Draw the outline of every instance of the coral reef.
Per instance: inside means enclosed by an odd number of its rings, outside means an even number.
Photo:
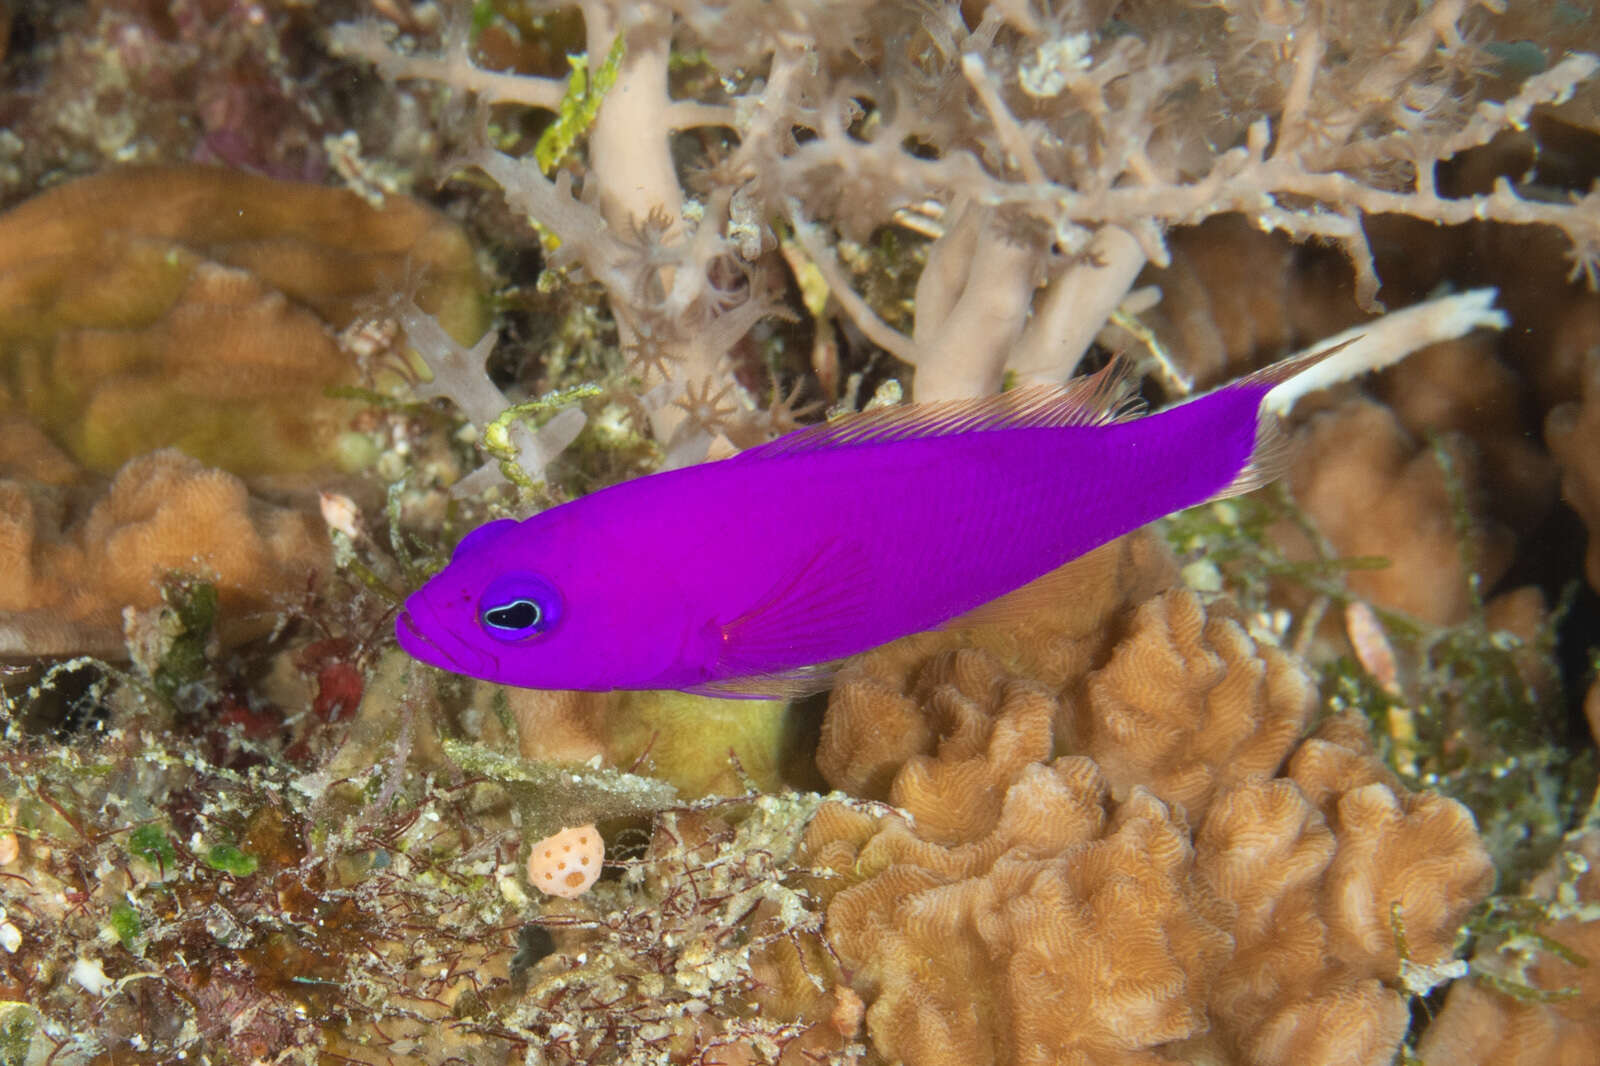
[[[1597,98],[1592,22],[1547,4],[0,3],[0,1061],[57,1062],[1388,1063],[1593,1046],[1588,971],[1595,853],[1571,840],[1572,855],[1524,901],[1494,898],[1469,926],[1473,970],[1429,1030],[1434,991],[1463,974],[1458,936],[1497,872],[1518,891],[1585,812],[1594,754],[1573,736],[1554,651],[1577,546],[1543,544],[1558,465],[1566,498],[1593,529]],[[1145,392],[1174,400],[1350,325],[1373,334],[1453,307],[1449,332],[1505,318],[1473,286],[1495,285],[1514,327],[1467,338],[1306,404],[1293,496],[1263,495],[1196,510],[1082,559],[955,626],[901,641],[849,664],[814,736],[807,709],[672,695],[499,692],[409,662],[387,638],[395,596],[418,583],[466,529],[661,466],[746,447],[830,411],[1065,379],[1092,344],[1147,353]],[[578,825],[607,845],[603,871],[572,900],[534,892],[532,842]],[[349,192],[183,165],[207,158],[255,173],[343,181]],[[326,490],[329,532],[283,486]],[[116,159],[151,164],[37,192]],[[39,657],[131,654],[131,667]],[[503,477],[522,494],[508,505],[479,491]],[[374,385],[357,402],[326,397],[330,385]],[[326,476],[377,458],[365,482]]]
[[[8,3],[3,12],[6,28],[5,57],[12,72],[0,89],[0,106],[6,113],[7,136],[0,146],[5,199],[61,173],[81,173],[120,163],[211,162],[286,179],[318,180],[329,170],[323,144],[330,106],[338,101],[338,90],[316,78],[314,19],[301,5],[273,0],[245,4],[212,0],[177,0],[161,4],[95,0],[79,4]]]

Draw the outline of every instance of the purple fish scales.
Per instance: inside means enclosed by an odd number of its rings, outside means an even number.
[[[398,639],[413,656],[445,669],[523,687],[564,689],[675,688],[735,695],[788,695],[826,687],[832,663],[893,639],[947,623],[1160,516],[1253,486],[1273,476],[1275,418],[1259,414],[1268,391],[1308,363],[1298,360],[1148,417],[1130,418],[1126,376],[1120,365],[1064,388],[1033,388],[986,399],[873,412],[796,432],[730,459],[628,481],[524,520],[490,523],[465,538],[447,567],[411,596],[397,622]]]

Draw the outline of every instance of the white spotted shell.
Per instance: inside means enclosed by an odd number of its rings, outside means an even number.
[[[529,882],[546,894],[566,898],[574,898],[588,891],[598,877],[603,864],[604,844],[595,826],[588,824],[573,828],[566,828],[534,844],[530,850],[527,869]]]

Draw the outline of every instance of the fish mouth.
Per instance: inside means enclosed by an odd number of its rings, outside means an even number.
[[[452,634],[426,606],[413,598],[395,617],[395,634],[400,647],[415,659],[447,671],[491,681],[498,673],[499,665],[497,657],[473,647]],[[418,624],[419,618],[428,631]]]

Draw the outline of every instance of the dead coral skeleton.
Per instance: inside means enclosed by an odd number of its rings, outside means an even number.
[[[1447,199],[1435,188],[1435,166],[1525,123],[1535,107],[1563,101],[1595,76],[1596,58],[1573,53],[1487,99],[1475,3],[1446,0],[1406,16],[1349,15],[1322,6],[1228,5],[1222,9],[1124,11],[1119,34],[1104,36],[1092,5],[1067,5],[1043,17],[1022,4],[991,5],[973,26],[955,4],[866,13],[858,6],[585,2],[580,5],[591,58],[624,44],[612,87],[590,126],[581,200],[568,170],[548,179],[529,161],[481,147],[467,156],[562,244],[558,253],[604,285],[625,332],[649,326],[676,351],[670,372],[686,383],[713,377],[730,338],[703,339],[699,331],[729,317],[729,331],[754,324],[760,304],[730,311],[716,278],[730,264],[741,271],[779,241],[766,220],[782,217],[856,326],[877,345],[916,366],[919,400],[993,392],[1007,370],[1026,379],[1065,379],[1146,262],[1166,263],[1165,228],[1235,211],[1260,228],[1338,244],[1355,265],[1359,301],[1370,308],[1379,285],[1361,219],[1388,212],[1446,224],[1478,219],[1555,227],[1569,239],[1574,272],[1592,280],[1600,246],[1595,193],[1553,202],[1524,196],[1507,181],[1482,194]],[[912,336],[897,331],[847,285],[830,232],[856,238],[912,210],[933,239],[918,290]],[[403,52],[374,21],[338,28],[335,47],[374,63],[387,78],[444,82],[492,101],[556,110],[563,87],[555,80],[494,74],[474,66],[463,40],[447,36],[441,51]],[[685,129],[733,130],[738,142],[699,173],[713,185],[696,201],[685,194],[670,139]],[[766,70],[762,79],[725,78],[704,98],[670,98],[670,58],[695,47],[720,72]],[[858,42],[875,37],[904,42],[868,57]],[[660,419],[656,432],[665,441],[677,421]],[[630,239],[650,219],[651,240]]]

